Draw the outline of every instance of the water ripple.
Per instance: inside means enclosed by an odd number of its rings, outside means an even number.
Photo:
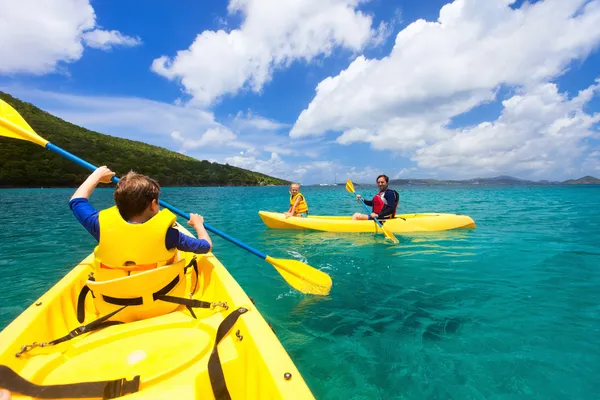
[[[260,210],[284,210],[287,206],[286,188],[266,188],[166,188],[162,199],[187,211],[200,212],[211,225],[272,256],[301,260],[331,275],[335,284],[329,297],[305,296],[291,289],[270,265],[212,234],[216,254],[259,307],[294,360],[317,398],[414,399],[547,399],[551,398],[590,399],[600,388],[597,377],[600,360],[597,339],[600,333],[600,247],[600,187],[452,187],[401,188],[401,212],[451,212],[468,214],[476,220],[477,229],[398,235],[400,244],[393,246],[377,235],[267,230],[256,213]],[[94,241],[73,218],[67,205],[71,190],[4,190],[0,192],[0,275],[4,300],[0,310],[0,326],[6,325],[93,249]],[[313,213],[351,214],[362,209],[343,188],[303,187]],[[93,203],[99,208],[111,205],[111,190],[96,190]],[[374,189],[358,188],[366,196]],[[240,210],[235,215],[222,210]]]

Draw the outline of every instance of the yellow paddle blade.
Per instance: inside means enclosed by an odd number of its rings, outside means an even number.
[[[45,147],[48,141],[37,134],[16,110],[6,102],[0,98],[0,136],[2,136],[29,141]]]
[[[399,243],[399,241],[392,232],[390,232],[384,228],[382,226],[382,230],[384,234],[385,238],[390,240],[395,244]]]
[[[297,290],[303,293],[307,293],[317,295],[326,295],[330,292],[332,285],[331,277],[327,274],[308,265],[297,260],[282,259],[278,259],[267,256],[265,260],[273,265],[286,281]]]
[[[352,181],[349,178],[346,183],[346,188],[350,193],[354,194],[355,191],[354,188]]]

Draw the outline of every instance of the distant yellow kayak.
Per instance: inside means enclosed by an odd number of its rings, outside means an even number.
[[[103,316],[97,311],[92,295],[81,295],[83,288],[94,284],[87,279],[93,268],[93,253],[87,257],[0,333],[0,387],[13,387],[13,399],[48,398],[112,398],[126,395],[125,399],[197,399],[228,398],[223,391],[224,386],[233,399],[251,399],[314,398],[298,370],[268,324],[250,299],[214,255],[210,253],[206,255],[196,255],[197,268],[188,268],[185,272],[185,297],[209,303],[205,308],[193,308],[193,313],[183,305],[167,314],[129,322],[104,326],[100,329],[79,333],[76,327],[85,326]],[[193,260],[193,253],[180,253],[186,264]],[[62,342],[42,347],[36,344],[55,341]],[[78,311],[78,300],[83,297],[82,308]],[[79,323],[78,314],[86,319]],[[184,233],[189,234],[185,228],[178,226]],[[113,319],[120,320],[118,312]],[[95,296],[105,296],[96,291]]]
[[[380,228],[374,221],[352,220],[350,216],[324,216],[292,217],[286,218],[284,214],[259,210],[259,215],[267,227],[275,229],[300,229],[333,232],[379,232]],[[470,216],[455,214],[421,213],[419,214],[407,214],[397,215],[394,219],[386,220],[381,220],[386,230],[394,233],[413,232],[439,231],[463,228],[475,228],[476,224]]]

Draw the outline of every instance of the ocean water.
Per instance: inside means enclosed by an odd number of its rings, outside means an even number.
[[[545,187],[400,187],[401,201],[399,212],[446,212],[467,214],[476,220],[477,229],[401,235],[396,246],[373,234],[348,234],[271,230],[265,227],[257,214],[258,210],[285,211],[288,200],[287,187],[164,188],[161,199],[186,211],[203,214],[209,224],[272,256],[299,259],[330,274],[335,285],[328,297],[306,296],[292,290],[269,264],[212,234],[215,254],[248,293],[271,324],[317,399],[600,399],[600,186]],[[91,251],[95,241],[74,219],[67,205],[73,189],[17,189],[0,191],[0,330]],[[363,209],[343,187],[304,187],[312,214],[352,214]],[[96,189],[91,201],[98,209],[112,204],[111,189]],[[374,194],[374,187],[356,188],[365,196]]]

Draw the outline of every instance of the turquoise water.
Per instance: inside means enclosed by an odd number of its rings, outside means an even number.
[[[184,210],[201,213],[213,226],[273,256],[299,259],[332,275],[334,286],[328,298],[306,296],[291,290],[270,265],[213,235],[215,253],[255,302],[292,357],[317,399],[588,399],[600,397],[600,186],[570,187],[445,187],[401,188],[401,212],[452,212],[470,215],[477,223],[477,229],[399,236],[400,244],[391,245],[378,235],[267,230],[257,214],[258,209],[286,210],[287,188],[164,188],[162,199]],[[0,285],[2,292],[0,323],[1,329],[90,252],[95,242],[74,219],[67,205],[72,189],[34,190],[0,190]],[[335,205],[338,215],[363,211],[342,187],[303,187],[313,214],[329,213]],[[99,208],[111,205],[111,189],[96,190],[92,203]],[[358,188],[359,193],[373,194],[373,188]],[[222,215],[222,206],[235,213]]]

